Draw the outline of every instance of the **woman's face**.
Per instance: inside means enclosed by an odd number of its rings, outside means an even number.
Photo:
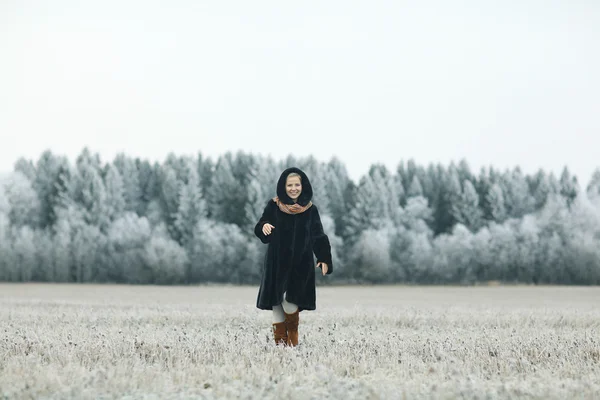
[[[286,181],[286,192],[289,197],[293,200],[296,201],[300,195],[302,191],[302,189],[300,177],[294,176],[292,177],[288,177]]]

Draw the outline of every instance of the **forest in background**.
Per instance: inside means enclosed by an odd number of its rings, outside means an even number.
[[[277,178],[286,167],[296,166],[306,171],[314,190],[313,201],[319,208],[325,230],[332,243],[334,274],[317,278],[317,283],[340,283],[471,284],[488,281],[533,284],[600,284],[600,169],[584,188],[565,166],[559,177],[541,170],[529,176],[518,168],[502,171],[489,167],[474,173],[465,160],[445,166],[440,164],[419,165],[412,160],[399,162],[395,172],[377,163],[357,182],[350,180],[344,163],[335,158],[323,163],[312,157],[298,158],[291,156],[281,160],[242,152],[224,154],[215,160],[206,157],[169,155],[162,164],[121,154],[107,164],[86,147],[72,165],[66,157],[46,151],[36,160],[19,159],[13,171],[0,179],[0,282],[107,282],[145,284],[193,284],[209,282],[258,285],[266,248],[252,232],[268,200],[275,196]]]

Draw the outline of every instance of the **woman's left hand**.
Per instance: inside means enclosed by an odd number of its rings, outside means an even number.
[[[328,266],[327,264],[323,262],[319,262],[318,264],[317,262],[317,267],[319,267],[323,270],[322,271],[323,276],[326,275],[326,274],[328,270]]]

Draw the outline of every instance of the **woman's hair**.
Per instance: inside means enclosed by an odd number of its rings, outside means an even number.
[[[291,177],[299,177],[301,182],[301,180],[302,180],[300,175],[298,173],[294,172],[293,172],[288,175],[287,174],[286,181]]]

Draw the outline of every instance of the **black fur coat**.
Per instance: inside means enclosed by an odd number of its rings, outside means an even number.
[[[255,235],[264,243],[269,243],[263,266],[261,284],[257,299],[257,308],[267,310],[271,310],[274,305],[282,304],[284,291],[287,301],[298,305],[300,310],[316,310],[315,269],[314,254],[319,262],[325,262],[328,266],[327,276],[333,272],[330,242],[323,229],[318,210],[314,204],[305,212],[297,214],[288,214],[281,211],[271,198],[267,204],[261,217],[255,227]],[[312,199],[312,187],[305,173],[297,168],[288,168],[282,174],[277,184],[277,194],[280,200],[286,204],[293,204],[293,200],[286,193],[285,186],[288,173],[297,172],[301,177],[302,191],[297,203],[304,206]],[[269,223],[275,227],[270,235],[265,236],[262,231],[264,223]]]

